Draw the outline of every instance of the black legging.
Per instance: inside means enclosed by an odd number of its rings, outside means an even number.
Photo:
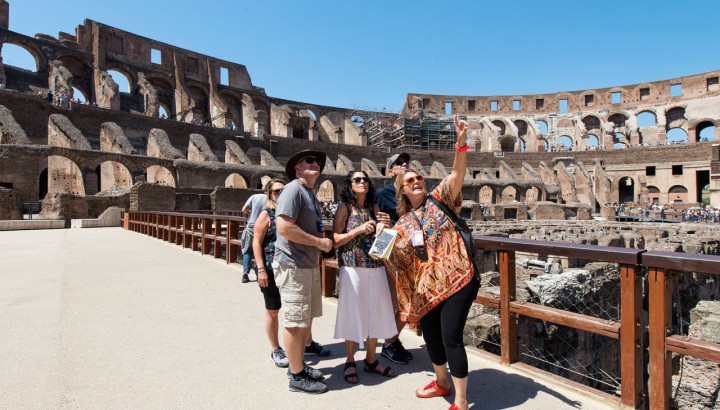
[[[420,321],[422,332],[431,361],[436,365],[443,365],[449,362],[450,374],[457,378],[468,377],[468,362],[463,340],[463,333],[468,314],[479,289],[479,281],[475,275],[472,281],[459,291],[428,312]]]

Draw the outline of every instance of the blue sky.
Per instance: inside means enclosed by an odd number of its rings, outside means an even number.
[[[578,90],[659,80],[720,69],[720,26],[710,18],[720,13],[719,1],[492,1],[443,2],[435,1],[290,1],[254,0],[193,2],[156,0],[110,2],[103,0],[10,0],[10,29],[31,36],[38,32],[57,36],[59,31],[72,33],[87,18],[166,43],[246,65],[255,85],[263,87],[270,96],[340,107],[400,111],[407,93],[466,95],[513,95]],[[6,63],[20,59],[2,52]]]

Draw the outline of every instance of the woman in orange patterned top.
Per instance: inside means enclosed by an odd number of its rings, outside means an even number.
[[[436,377],[432,382],[416,391],[416,396],[422,398],[451,395],[451,389],[446,367],[449,366],[456,392],[451,410],[468,408],[466,392],[467,388],[468,362],[463,342],[463,331],[469,310],[479,290],[479,283],[459,232],[454,230],[454,224],[436,204],[429,200],[426,186],[422,175],[409,169],[398,175],[395,184],[397,190],[399,219],[394,229],[399,230],[394,251],[388,263],[390,268],[397,272],[396,282],[401,317],[413,327],[420,325]],[[457,135],[456,152],[452,172],[429,194],[457,212],[462,202],[461,190],[466,171],[468,145],[466,144],[468,123],[454,118]]]

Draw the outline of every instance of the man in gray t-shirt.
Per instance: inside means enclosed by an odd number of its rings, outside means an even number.
[[[241,234],[243,261],[243,271],[242,282],[246,283],[250,281],[248,275],[250,270],[251,262],[254,256],[253,254],[252,243],[254,228],[255,223],[259,215],[264,208],[267,200],[267,195],[263,193],[250,196],[241,210],[243,215],[250,214],[245,230]]]
[[[289,363],[289,390],[311,393],[324,393],[328,389],[326,384],[321,381],[322,373],[306,365],[303,360],[303,355],[310,352],[323,357],[331,352],[314,342],[306,343],[311,337],[310,329],[313,317],[322,316],[321,283],[319,261],[321,251],[328,252],[333,246],[332,240],[324,237],[320,205],[313,190],[325,163],[326,156],[323,152],[306,150],[299,152],[290,158],[286,166],[286,174],[291,182],[286,185],[277,200],[276,209],[277,235],[273,265],[276,283],[280,292],[284,315],[284,342]]]

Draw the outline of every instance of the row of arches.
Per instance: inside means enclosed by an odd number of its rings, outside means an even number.
[[[142,80],[132,67],[127,67],[122,63],[109,62],[103,69],[119,87],[120,110],[141,112],[158,117],[243,130],[252,133],[273,133],[271,118],[271,100],[261,96],[252,96],[251,112],[247,112],[243,99],[234,91],[219,87],[218,93],[227,112],[217,111],[211,101],[211,91],[206,83],[187,82],[184,90],[193,101],[190,107],[176,107],[175,86],[166,75],[150,72],[144,73],[144,79],[157,91],[157,98],[150,102],[146,93],[142,88]],[[49,75],[47,57],[31,43],[26,43],[11,37],[4,37],[2,45],[3,65],[33,73],[38,77]],[[77,57],[70,55],[56,57],[73,75],[68,86],[73,101],[88,104],[95,103],[94,86],[94,72],[92,67]],[[301,121],[305,117],[316,122],[321,109],[308,106],[292,106],[295,115],[291,120],[289,137],[309,139],[311,125]],[[9,88],[16,86],[22,88],[22,81],[12,85],[15,75],[11,72],[8,78]],[[41,79],[35,77],[33,81],[37,87],[47,88],[47,81],[43,84]],[[249,117],[252,124],[244,125],[244,117]],[[218,120],[223,115],[225,120]]]

